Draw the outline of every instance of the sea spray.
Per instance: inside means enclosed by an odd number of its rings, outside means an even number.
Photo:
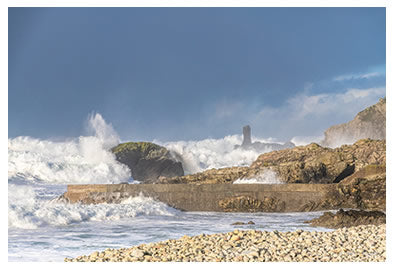
[[[111,123],[107,123],[99,113],[92,113],[88,118],[86,125],[86,129],[91,136],[93,136],[100,141],[105,149],[109,149],[119,144],[120,140],[119,136],[112,126],[112,124]]]
[[[290,141],[296,145],[297,146],[303,146],[307,145],[311,143],[315,143],[319,144],[324,138],[324,136],[322,135],[320,136],[297,136],[293,137]]]
[[[117,162],[113,154],[108,150],[113,146],[117,145],[119,141],[119,137],[110,125],[106,124],[103,118],[98,114],[94,114],[88,120],[88,127],[94,136],[81,136],[75,139],[58,142],[37,139],[23,136],[8,140],[8,179],[20,179],[26,181],[64,184],[65,183],[117,183],[129,181],[130,175],[130,170],[124,165]]]
[[[108,213],[112,213],[114,207],[92,208],[80,207],[57,203],[51,200],[66,192],[66,184],[77,184],[88,183],[95,184],[103,183],[107,184],[126,182],[131,178],[129,169],[116,161],[114,155],[108,150],[119,142],[119,138],[111,125],[106,123],[100,114],[92,114],[87,120],[87,129],[93,134],[89,136],[81,136],[77,138],[63,141],[57,141],[44,140],[23,136],[18,137],[8,140],[8,192],[9,198],[8,203],[9,227],[14,227],[30,229],[48,225],[63,225],[75,222],[97,219],[107,219],[111,217]],[[120,213],[136,213],[129,209],[123,209]],[[118,214],[114,217],[123,217]]]
[[[247,166],[257,159],[260,154],[271,151],[271,149],[266,147],[264,150],[258,151],[251,149],[245,149],[238,147],[242,142],[242,136],[238,135],[230,135],[220,139],[207,139],[196,141],[180,141],[163,143],[156,141],[160,145],[164,146],[172,152],[177,154],[179,158],[181,158],[185,174],[191,174],[214,168],[220,168],[236,166]],[[255,139],[267,143],[273,142],[273,139]]]
[[[9,197],[9,203],[8,222],[9,228],[34,229],[49,226],[63,226],[85,222],[94,221],[109,221],[130,218],[145,215],[170,216],[175,214],[180,211],[174,209],[163,203],[142,195],[125,199],[120,204],[104,204],[86,205],[77,203],[71,204],[55,200],[47,200],[40,196],[34,188],[30,187],[9,185],[10,194],[15,195],[23,200],[17,202]],[[53,185],[50,189],[54,189]],[[51,187],[47,186],[48,190]]]
[[[284,182],[280,181],[275,172],[269,169],[265,169],[265,170],[261,172],[256,175],[251,177],[238,179],[233,182],[233,184],[283,184]]]

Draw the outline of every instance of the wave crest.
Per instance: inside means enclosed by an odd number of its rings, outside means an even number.
[[[115,160],[115,156],[108,150],[119,142],[119,138],[113,129],[111,125],[107,125],[100,114],[95,114],[88,120],[88,126],[93,132],[94,136],[81,136],[76,139],[58,142],[37,139],[23,136],[8,140],[8,176],[9,180],[18,179],[35,182],[36,181],[48,183],[115,183],[126,182],[130,177],[130,170],[126,166],[119,163]]]

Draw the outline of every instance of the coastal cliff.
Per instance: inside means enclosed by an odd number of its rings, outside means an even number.
[[[354,119],[347,123],[332,126],[326,130],[324,134],[325,136],[324,140],[321,143],[322,146],[332,147],[336,147],[344,143],[353,143],[358,140],[366,138],[377,139],[381,140],[386,138],[386,98],[381,98],[379,102],[365,109],[357,114]]]

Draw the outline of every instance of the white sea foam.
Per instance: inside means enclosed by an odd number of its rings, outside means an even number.
[[[86,127],[89,134],[93,136],[100,141],[104,149],[109,149],[119,144],[120,140],[120,139],[117,133],[112,126],[112,124],[108,124],[99,113],[93,113],[89,116]]]
[[[189,174],[198,172],[213,168],[219,168],[237,166],[248,166],[261,154],[272,150],[266,147],[265,150],[259,151],[248,149],[235,148],[235,145],[241,145],[242,141],[242,136],[238,135],[230,135],[220,139],[206,139],[198,141],[181,141],[161,143],[162,142],[154,141],[164,146],[171,151],[176,153],[181,159],[185,173],[185,174]],[[274,141],[271,139],[255,139],[269,144]]]
[[[280,181],[277,177],[275,172],[269,169],[266,169],[260,173],[255,176],[247,178],[243,178],[235,180],[232,184],[282,184],[285,182]]]
[[[42,140],[29,137],[18,137],[8,140],[8,180],[17,178],[24,180],[37,181],[49,183],[115,183],[126,182],[130,177],[130,171],[126,166],[121,164],[116,161],[114,155],[108,150],[119,143],[119,138],[113,129],[111,125],[107,125],[102,117],[98,114],[93,114],[88,121],[88,127],[94,136],[84,136],[71,140],[61,142],[57,142],[46,140]]]
[[[8,223],[9,227],[28,229],[33,229],[48,226],[61,226],[90,221],[97,221],[116,220],[144,215],[173,215],[178,211],[160,202],[144,196],[131,197],[124,200],[119,204],[99,204],[93,205],[69,204],[54,200],[47,200],[45,195],[40,195],[39,191],[52,190],[55,186],[41,186],[37,187],[19,186],[9,184],[9,200]]]
[[[320,136],[296,136],[291,139],[292,144],[293,143],[297,146],[302,146],[307,145],[311,143],[320,143],[324,138],[324,136],[322,135]]]
[[[91,207],[76,205],[68,205],[57,202],[50,201],[65,192],[66,186],[60,184],[89,183],[119,183],[128,181],[130,177],[130,170],[124,165],[118,163],[109,149],[118,144],[119,138],[111,125],[106,123],[100,114],[92,114],[87,120],[87,128],[92,136],[81,136],[75,139],[56,142],[48,140],[42,140],[23,136],[8,140],[8,165],[9,227],[28,228],[35,228],[47,225],[62,225],[89,220],[116,219],[123,217],[129,217],[133,215],[151,213],[153,209],[158,213],[162,213],[161,209],[152,201],[134,200],[129,204],[124,204],[117,206],[102,206]]]

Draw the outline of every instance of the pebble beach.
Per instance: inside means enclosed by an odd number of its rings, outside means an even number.
[[[329,261],[334,262],[356,261],[365,262],[382,262],[386,260],[386,228],[384,223],[380,225],[364,225],[336,230],[328,232],[322,232],[298,230],[289,232],[246,230],[235,230],[231,232],[206,235],[202,234],[195,236],[184,236],[178,239],[168,240],[155,243],[142,244],[128,248],[114,249],[107,249],[103,251],[96,251],[89,255],[85,255],[74,258],[65,258],[65,262],[137,262],[141,261],[150,262],[264,262],[272,261],[291,262]]]

